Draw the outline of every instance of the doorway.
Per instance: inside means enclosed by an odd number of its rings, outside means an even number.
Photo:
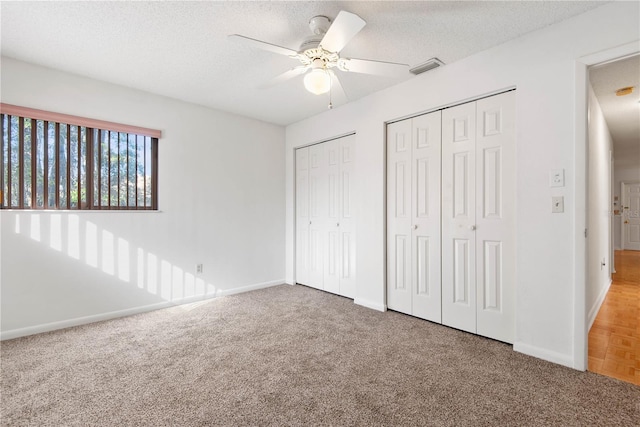
[[[638,384],[640,380],[640,332],[637,313],[640,292],[640,184],[632,186],[631,182],[640,182],[640,147],[637,137],[640,132],[640,119],[638,113],[640,106],[640,77],[637,71],[640,67],[640,55],[636,53],[621,58],[592,66],[589,70],[589,101],[587,118],[588,132],[588,171],[587,216],[588,232],[586,266],[587,282],[585,299],[587,312],[588,350],[587,370]]]

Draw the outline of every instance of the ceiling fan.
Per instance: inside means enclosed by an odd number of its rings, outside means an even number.
[[[329,108],[332,108],[331,97],[332,92],[346,100],[346,95],[334,70],[394,77],[398,77],[406,74],[409,65],[387,62],[340,57],[340,52],[345,46],[367,23],[357,15],[346,11],[340,11],[333,22],[326,16],[314,16],[309,22],[309,26],[313,34],[305,39],[298,51],[237,34],[229,35],[228,39],[248,44],[275,53],[285,55],[298,60],[302,64],[281,74],[261,87],[270,87],[306,73],[304,80],[305,88],[310,92],[317,95],[329,92],[330,96]]]

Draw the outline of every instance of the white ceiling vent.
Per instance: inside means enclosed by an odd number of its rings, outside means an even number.
[[[444,63],[437,58],[434,57],[421,64],[414,67],[409,70],[412,74],[417,75],[444,65]]]

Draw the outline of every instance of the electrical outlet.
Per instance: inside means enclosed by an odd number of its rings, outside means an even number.
[[[552,198],[552,213],[563,213],[564,211],[564,197],[562,196],[555,196],[553,197]]]
[[[198,274],[202,274],[203,272],[203,265],[204,264],[200,263],[196,265],[196,273]]]
[[[559,169],[555,170],[550,170],[549,173],[549,186],[552,187],[563,187],[564,185],[564,169]]]

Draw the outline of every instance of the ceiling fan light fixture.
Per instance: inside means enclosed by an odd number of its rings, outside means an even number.
[[[324,94],[330,90],[331,82],[330,76],[326,70],[322,68],[315,68],[305,75],[304,80],[304,85],[307,90],[312,93],[316,95]]]
[[[634,87],[633,86],[630,86],[622,88],[616,90],[616,96],[624,96],[632,93],[634,89]]]

